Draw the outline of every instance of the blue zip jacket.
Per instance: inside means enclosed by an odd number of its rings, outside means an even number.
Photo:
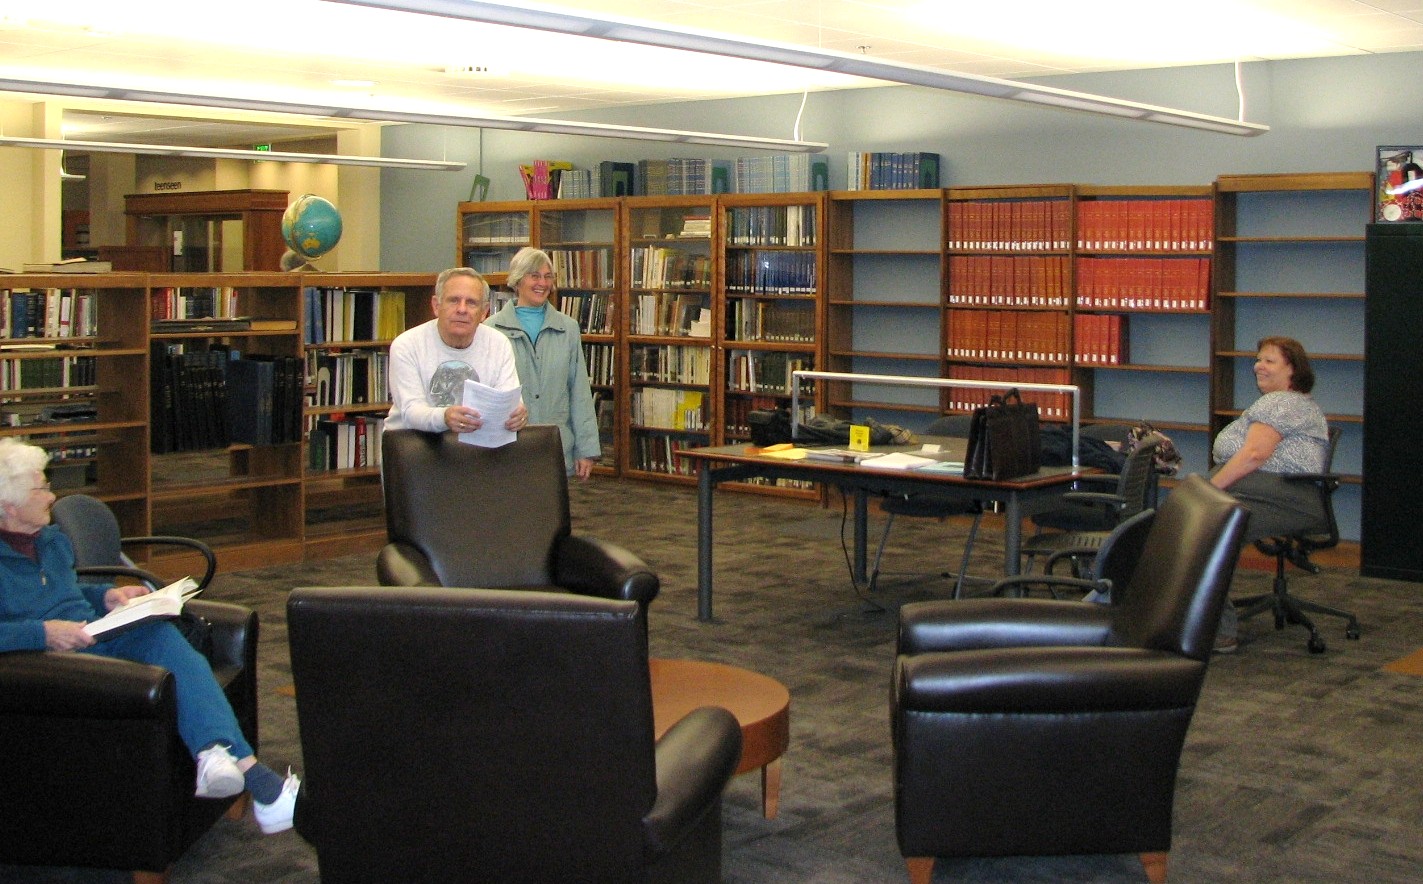
[[[6,543],[0,541],[0,652],[22,650],[43,650],[46,646],[43,622],[48,620],[91,621],[103,615],[105,608],[103,597],[112,584],[80,584],[77,579],[73,550],[68,537],[59,529],[51,525],[41,529],[36,538],[37,562],[18,552]]]

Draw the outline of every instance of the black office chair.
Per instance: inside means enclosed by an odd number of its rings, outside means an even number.
[[[963,550],[958,572],[941,572],[935,576],[955,579],[953,598],[960,598],[974,541],[982,519],[983,507],[979,501],[967,501],[936,496],[931,492],[915,492],[901,495],[889,495],[882,500],[880,508],[888,517],[876,553],[868,585],[869,593],[875,591],[881,571],[880,567],[886,543],[897,516],[943,519],[960,515],[972,515],[973,519]],[[922,434],[928,436],[967,438],[971,414],[957,414],[937,418]]]
[[[1038,533],[1022,543],[1021,552],[1027,559],[1026,571],[1031,571],[1033,563],[1040,557],[1047,559],[1043,573],[1051,573],[1051,565],[1062,560],[1072,562],[1075,577],[1083,576],[1082,566],[1100,547],[1115,526],[1123,520],[1156,505],[1155,454],[1163,439],[1154,433],[1145,437],[1127,459],[1119,475],[1087,474],[1079,484],[1083,486],[1112,489],[1107,491],[1071,491],[1063,496],[1067,506],[1034,516],[1033,521],[1041,527],[1051,527],[1059,530]]]
[[[133,559],[125,553],[125,548],[144,547],[165,547],[191,550],[204,558],[205,570],[199,581],[199,588],[206,588],[216,572],[216,558],[211,548],[201,541],[187,537],[163,535],[123,537],[116,517],[104,501],[84,494],[71,494],[57,499],[51,510],[53,522],[68,536],[74,549],[77,575],[106,577],[125,576],[135,579],[156,590],[170,582],[138,567]]]
[[[1356,616],[1344,610],[1297,598],[1289,592],[1286,570],[1286,562],[1312,574],[1319,574],[1322,569],[1308,558],[1312,552],[1335,547],[1341,539],[1332,503],[1333,492],[1340,485],[1340,477],[1330,472],[1341,430],[1331,426],[1324,473],[1285,474],[1285,481],[1310,483],[1316,488],[1326,520],[1325,531],[1306,531],[1288,535],[1257,540],[1254,545],[1262,552],[1275,558],[1276,565],[1272,591],[1231,601],[1241,621],[1267,610],[1273,612],[1276,630],[1281,630],[1288,624],[1302,625],[1309,631],[1308,650],[1317,654],[1326,651],[1326,644],[1308,614],[1313,613],[1346,619],[1345,636],[1352,641],[1360,639],[1360,627]]]
[[[1035,588],[1045,589],[1053,599],[1081,599],[1094,592],[1100,597],[1109,598],[1112,604],[1120,604],[1130,591],[1129,580],[1140,556],[1156,513],[1156,509],[1147,509],[1123,520],[1108,534],[1086,562],[1073,570],[1081,573],[1081,577],[1066,577],[1052,573],[1053,564],[1051,558],[1041,574],[1016,575],[999,580],[992,586],[991,595],[1009,597],[1028,597]],[[1058,554],[1065,556],[1079,555],[1079,551],[1065,550]]]

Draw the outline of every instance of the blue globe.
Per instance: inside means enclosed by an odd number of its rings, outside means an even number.
[[[291,250],[303,258],[314,259],[322,256],[336,246],[342,236],[342,222],[339,212],[330,201],[312,194],[304,194],[292,202],[285,211],[282,219],[281,228],[284,241]]]

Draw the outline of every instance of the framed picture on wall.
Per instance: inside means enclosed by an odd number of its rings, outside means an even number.
[[[1376,171],[1375,222],[1423,222],[1423,146],[1379,146],[1377,150]]]

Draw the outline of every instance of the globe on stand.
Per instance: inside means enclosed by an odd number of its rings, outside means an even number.
[[[339,212],[333,204],[324,198],[311,194],[303,194],[291,202],[283,214],[281,225],[282,236],[288,248],[281,260],[282,270],[316,270],[309,262],[324,255],[337,245],[342,234],[342,222]]]

